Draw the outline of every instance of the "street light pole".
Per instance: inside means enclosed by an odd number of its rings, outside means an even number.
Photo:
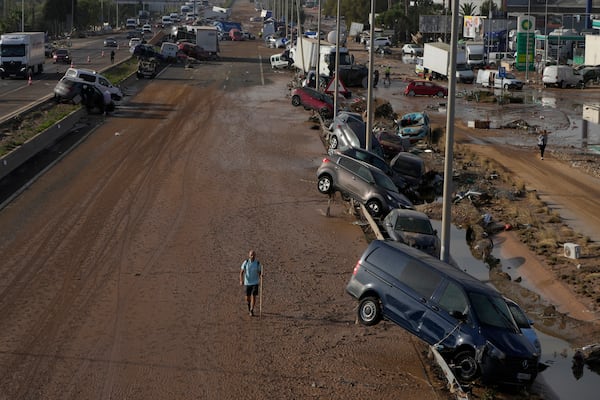
[[[525,73],[525,78],[526,82],[528,82],[529,62],[529,52],[530,42],[529,44],[530,38],[530,33],[531,27],[532,26],[528,25],[529,27],[527,32],[526,49]],[[529,20],[531,15],[530,12],[531,0],[528,0],[528,10],[527,17]]]
[[[24,14],[24,0],[21,0],[22,9],[21,24],[21,31],[23,32],[25,31],[24,24],[24,19],[25,21]]]

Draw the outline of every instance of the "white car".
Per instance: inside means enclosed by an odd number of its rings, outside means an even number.
[[[374,42],[373,44],[375,48],[388,46],[387,47],[391,46],[391,40],[387,37],[376,37],[378,38],[374,38]],[[369,44],[369,42],[366,43]]]
[[[142,43],[142,39],[141,38],[133,37],[135,38],[131,38],[129,42],[130,51],[133,52],[133,48],[138,45]]]
[[[143,24],[142,31],[144,33],[152,33],[152,29],[150,24],[145,24],[144,26]]]
[[[403,55],[404,54],[409,54],[415,56],[423,56],[423,47],[419,46],[415,44],[405,44],[402,48]]]
[[[118,86],[114,86],[107,78],[93,70],[81,68],[68,68],[65,73],[64,77],[73,81],[87,83],[95,86],[102,94],[107,90],[110,92],[112,99],[118,101],[123,98],[123,94],[121,90]]]

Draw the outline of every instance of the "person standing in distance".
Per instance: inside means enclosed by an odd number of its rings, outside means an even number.
[[[245,285],[245,299],[247,303],[248,311],[250,316],[254,316],[254,307],[256,303],[256,298],[258,294],[261,274],[262,270],[260,263],[256,258],[255,250],[249,250],[249,258],[243,261],[240,272],[240,285]]]
[[[538,137],[538,146],[540,150],[541,161],[542,160],[544,159],[544,154],[547,143],[548,138],[546,130],[543,130]]]

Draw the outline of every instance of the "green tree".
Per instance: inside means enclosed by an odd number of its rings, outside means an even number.
[[[460,15],[463,16],[470,16],[477,15],[477,6],[476,6],[472,3],[462,3],[460,7]]]

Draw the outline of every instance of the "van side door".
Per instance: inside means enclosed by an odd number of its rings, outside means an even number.
[[[411,258],[399,272],[396,277],[398,280],[398,287],[390,288],[383,302],[385,308],[388,308],[384,312],[388,318],[417,336],[432,344],[431,339],[423,336],[420,331],[421,322],[427,311],[428,301],[436,290],[442,279],[441,275],[431,268],[428,267],[423,263]]]

